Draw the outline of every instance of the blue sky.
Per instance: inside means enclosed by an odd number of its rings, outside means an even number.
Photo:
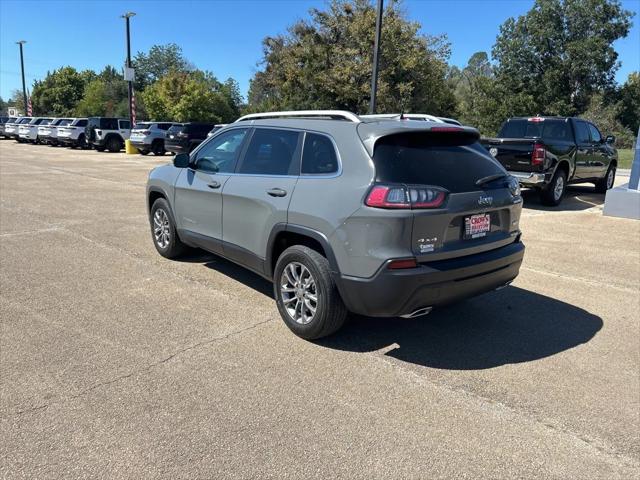
[[[0,97],[7,99],[13,90],[20,88],[20,70],[17,40],[27,40],[25,47],[25,67],[28,85],[45,75],[47,71],[66,65],[81,69],[101,70],[107,64],[122,66],[125,55],[124,21],[119,16],[129,9],[138,13],[132,20],[132,52],[146,51],[154,44],[176,43],[181,46],[186,57],[199,68],[210,70],[222,80],[230,76],[238,80],[244,95],[261,57],[261,41],[266,36],[279,34],[298,19],[306,17],[310,7],[323,7],[325,0],[287,0],[113,1],[51,0],[34,1],[24,0],[0,0]],[[490,51],[501,24],[509,17],[523,14],[533,5],[533,0],[405,0],[404,8],[410,19],[420,22],[424,33],[447,34],[452,46],[451,63],[462,67],[473,53],[481,50]],[[631,71],[640,70],[640,0],[623,0],[624,8],[636,12],[633,29],[628,37],[615,43],[622,66],[616,78],[622,83]]]

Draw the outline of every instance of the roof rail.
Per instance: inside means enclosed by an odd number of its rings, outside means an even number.
[[[250,120],[265,119],[288,118],[311,118],[316,117],[323,118],[327,118],[335,120],[345,120],[357,123],[362,122],[358,116],[351,112],[340,110],[301,110],[299,111],[287,111],[267,112],[250,114],[243,116],[236,120],[236,122]]]

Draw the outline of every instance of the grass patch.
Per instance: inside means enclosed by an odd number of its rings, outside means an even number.
[[[634,149],[618,149],[618,168],[623,168],[627,169],[631,168],[632,163],[634,155]]]

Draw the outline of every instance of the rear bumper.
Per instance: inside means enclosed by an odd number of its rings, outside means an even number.
[[[521,242],[517,241],[509,245],[490,251],[463,257],[425,263],[416,268],[401,270],[388,270],[385,265],[372,278],[364,278],[341,276],[335,279],[344,302],[348,309],[355,313],[368,316],[391,317],[409,314],[420,308],[447,304],[484,293],[505,285],[511,281],[518,275],[525,248]]]
[[[137,148],[142,149],[147,149],[151,148],[152,140],[153,139],[133,139],[129,139],[131,145]]]
[[[186,142],[177,142],[173,141],[165,140],[165,150],[176,153],[189,153],[190,149],[190,144]]]
[[[508,171],[509,175],[513,176],[518,179],[521,184],[527,186],[539,186],[545,183],[545,177],[546,177],[544,173],[522,172]]]

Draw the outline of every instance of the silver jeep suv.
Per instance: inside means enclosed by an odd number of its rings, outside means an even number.
[[[308,340],[326,336],[340,328],[349,312],[370,316],[413,317],[428,313],[434,307],[506,286],[517,276],[524,254],[519,225],[522,201],[518,184],[479,144],[477,129],[434,122],[373,118],[367,120],[345,111],[270,112],[248,115],[222,129],[189,154],[177,154],[172,164],[153,169],[148,178],[147,197],[152,237],[158,253],[170,259],[179,256],[188,247],[198,247],[231,260],[274,282],[274,296],[281,316],[291,331]]]

